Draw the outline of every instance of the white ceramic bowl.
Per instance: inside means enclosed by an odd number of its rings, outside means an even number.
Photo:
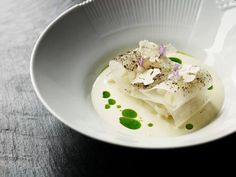
[[[75,6],[66,11],[50,24],[40,37],[33,51],[31,63],[31,75],[34,88],[38,96],[47,109],[60,120],[70,127],[79,132],[94,138],[111,143],[126,146],[144,148],[167,148],[188,146],[208,142],[232,133],[236,130],[236,53],[236,14],[235,1],[227,0],[214,1],[214,0],[205,1],[201,0],[133,0],[97,0],[93,1],[87,1],[81,4]],[[218,118],[206,127],[194,133],[178,137],[160,138],[129,136],[111,127],[102,119],[95,112],[91,102],[90,94],[93,83],[101,69],[110,58],[126,48],[134,46],[138,41],[143,39],[147,39],[161,43],[170,42],[178,48],[191,54],[216,70],[222,79],[225,89],[225,99],[224,106]]]

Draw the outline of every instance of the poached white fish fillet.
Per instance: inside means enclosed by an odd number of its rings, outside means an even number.
[[[127,94],[144,101],[158,113],[164,117],[168,118],[173,118],[176,127],[180,127],[187,121],[197,112],[204,108],[210,100],[207,94],[208,88],[212,86],[212,76],[208,71],[196,65],[186,64],[182,64],[181,60],[174,57],[177,51],[172,45],[158,45],[152,42],[146,41],[139,41],[139,47],[133,50],[120,55],[109,62],[109,67],[111,74],[111,78],[116,82],[118,87]]]

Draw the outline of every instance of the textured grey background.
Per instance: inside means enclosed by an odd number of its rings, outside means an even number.
[[[29,70],[30,55],[35,42],[44,28],[58,15],[66,9],[80,1],[62,0],[1,0],[0,3],[0,176],[63,176],[61,175],[69,176],[75,172],[75,165],[73,170],[71,158],[68,163],[68,153],[70,153],[72,160],[74,155],[79,153],[85,142],[90,140],[81,136],[63,125],[52,116],[42,105],[37,98],[33,90],[30,79]],[[80,168],[80,174],[86,174],[86,168]],[[82,142],[79,147],[75,143],[79,137]],[[86,159],[82,159],[80,166],[86,166]],[[82,153],[80,158],[86,158],[86,152]]]
[[[208,162],[211,157],[219,157],[224,152],[222,156],[227,158],[228,162],[230,158],[235,159],[235,135],[232,135],[219,141],[205,145],[189,148],[172,150],[152,151],[123,148],[99,142],[86,137],[72,130],[61,123],[48,112],[42,105],[37,98],[33,90],[30,79],[29,70],[30,55],[33,47],[42,30],[57,16],[66,9],[79,2],[75,0],[0,0],[0,176],[23,176],[21,177],[33,176],[110,176],[127,174],[129,172],[132,174],[139,174],[142,169],[147,174],[153,170],[162,170],[161,165],[168,166],[179,164],[179,159],[187,159],[188,163],[184,164],[185,168],[198,158],[204,158],[204,162]],[[207,151],[207,156],[198,156],[199,152],[202,154]],[[150,162],[155,159],[156,163]],[[145,164],[149,165],[145,169]]]

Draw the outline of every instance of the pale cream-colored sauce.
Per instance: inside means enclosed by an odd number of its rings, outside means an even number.
[[[97,78],[93,86],[91,95],[93,104],[96,111],[102,119],[106,121],[112,126],[119,129],[124,132],[139,135],[151,136],[160,137],[177,136],[189,133],[197,130],[205,126],[209,123],[215,119],[220,111],[224,101],[224,91],[223,86],[220,80],[215,72],[214,72],[208,67],[197,60],[189,56],[180,53],[176,53],[174,57],[180,58],[184,64],[190,64],[197,65],[208,70],[211,74],[213,78],[213,83],[214,89],[208,91],[209,95],[211,101],[206,105],[204,109],[194,115],[185,125],[190,122],[195,127],[191,130],[187,130],[185,126],[178,128],[174,126],[173,120],[168,120],[161,117],[158,113],[154,111],[145,103],[141,100],[131,97],[120,91],[116,83],[111,81],[111,74],[109,68],[105,69]],[[138,118],[141,122],[142,125],[140,129],[135,130],[131,130],[125,127],[119,123],[119,119],[121,116],[121,110],[126,108],[130,108],[134,110],[138,113]],[[108,90],[111,94],[111,98],[115,99],[117,104],[110,107],[110,109],[105,109],[105,104],[107,104],[107,99],[102,98],[102,92]],[[153,127],[148,127],[148,123],[153,123]],[[120,105],[122,106],[119,110],[116,105]],[[204,118],[204,121],[199,120]]]

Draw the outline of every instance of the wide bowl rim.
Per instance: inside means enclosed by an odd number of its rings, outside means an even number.
[[[33,87],[34,90],[36,94],[40,101],[49,112],[60,121],[67,126],[72,129],[81,134],[96,140],[111,144],[130,148],[147,149],[164,149],[183,148],[190,147],[199,145],[212,142],[232,134],[235,133],[236,129],[232,129],[224,132],[221,133],[223,134],[218,134],[210,139],[206,140],[204,140],[201,142],[194,142],[183,144],[185,145],[177,144],[171,145],[171,144],[163,146],[150,145],[146,144],[145,145],[141,144],[135,145],[127,143],[122,142],[118,142],[114,140],[113,141],[108,139],[95,136],[92,133],[90,134],[86,132],[83,132],[75,128],[68,122],[63,118],[58,115],[47,103],[46,101],[41,94],[36,81],[34,73],[34,68],[33,70],[35,59],[36,53],[40,44],[44,37],[47,33],[54,25],[56,23],[63,17],[69,13],[77,8],[85,5],[89,3],[95,1],[93,0],[86,0],[86,1],[76,4],[64,11],[48,24],[46,28],[42,31],[40,35],[36,41],[31,54],[30,61],[30,76]]]

